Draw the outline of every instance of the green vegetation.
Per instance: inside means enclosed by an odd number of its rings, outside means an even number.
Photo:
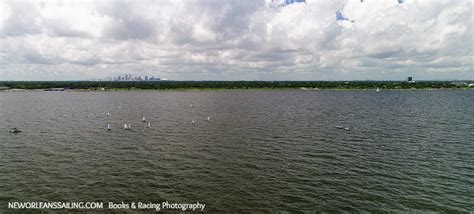
[[[309,90],[314,89],[373,89],[378,87],[381,89],[445,89],[468,88],[467,82],[433,81],[423,81],[411,83],[402,81],[352,81],[348,82],[344,81],[152,81],[132,81],[128,82],[116,81],[0,81],[0,86],[5,86],[11,89],[42,89],[57,88],[91,90],[99,90],[103,88],[107,90],[125,90],[144,89],[148,90],[159,89],[266,89],[294,89],[305,88]]]

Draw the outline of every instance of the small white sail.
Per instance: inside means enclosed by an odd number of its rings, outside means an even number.
[[[146,118],[144,116],[142,119],[143,122],[146,122]]]
[[[108,130],[111,130],[111,124],[108,124],[107,127]]]
[[[194,105],[190,104],[190,107],[193,108],[193,106]]]
[[[209,115],[207,118],[208,122],[210,119]]]
[[[149,129],[151,126],[151,122],[149,122],[147,126]]]
[[[380,90],[377,86],[376,92],[380,92]]]
[[[107,116],[110,116],[110,114],[111,113],[107,112]]]
[[[195,122],[193,118],[192,123],[193,125]]]
[[[128,127],[128,129],[131,129],[131,124],[129,122]]]
[[[121,109],[121,106],[119,106],[119,109]]]
[[[127,124],[124,124],[124,129],[128,129],[128,128]]]

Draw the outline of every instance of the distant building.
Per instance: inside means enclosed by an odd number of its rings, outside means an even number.
[[[474,87],[474,83],[472,83],[467,86],[469,87]]]
[[[10,88],[5,86],[0,86],[0,90],[8,90]]]
[[[160,78],[155,77],[151,76],[152,77],[146,76],[133,76],[130,74],[126,74],[123,76],[117,76],[116,78],[112,78],[113,80],[118,81],[160,81]]]
[[[160,79],[161,78],[157,78],[152,76],[152,77],[149,78],[149,81],[159,81]]]
[[[413,78],[411,77],[407,77],[407,81],[409,82],[413,81]]]

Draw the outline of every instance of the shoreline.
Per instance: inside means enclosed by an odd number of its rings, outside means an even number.
[[[375,90],[378,88],[381,90],[454,90],[473,89],[474,84],[472,80],[464,81],[421,81],[417,82],[403,81],[306,81],[180,81],[140,82],[136,81],[124,82],[119,82],[111,81],[105,82],[83,81],[67,81],[63,82],[59,81],[0,81],[0,91],[11,90],[32,90],[55,91],[136,91],[140,90],[165,91],[207,91],[230,90],[302,90],[306,91],[327,90]]]
[[[230,88],[188,88],[166,89],[139,89],[141,88],[125,89],[118,88],[116,89],[72,89],[58,90],[36,89],[16,89],[0,90],[0,92],[135,92],[139,91],[148,92],[196,92],[219,91],[375,91],[377,88],[362,88],[364,89],[356,88],[314,88],[316,89],[310,88],[303,89],[299,88]],[[407,89],[403,88],[399,89],[394,88],[384,89],[380,89],[379,93],[385,91],[459,91],[474,90],[474,87],[468,88],[411,88]]]

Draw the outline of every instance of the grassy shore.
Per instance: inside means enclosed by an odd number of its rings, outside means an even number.
[[[36,89],[51,90],[74,90],[78,91],[103,90],[179,90],[187,91],[191,90],[212,90],[235,89],[290,89],[313,90],[368,90],[378,88],[385,90],[399,90],[422,89],[428,90],[439,89],[463,89],[474,88],[467,85],[474,82],[474,81],[422,81],[416,82],[394,81],[299,81],[156,81],[152,82],[138,81],[121,82],[115,81],[0,81],[0,86],[12,89],[21,89],[32,90]]]

